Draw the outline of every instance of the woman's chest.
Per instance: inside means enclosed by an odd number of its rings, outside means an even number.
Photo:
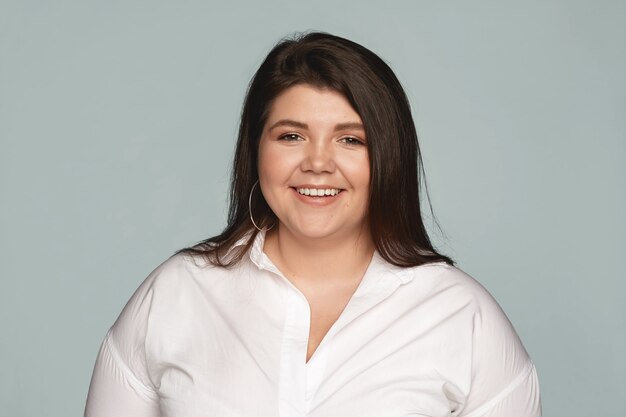
[[[301,297],[287,298],[270,307],[248,304],[238,308],[213,306],[203,315],[192,309],[168,315],[154,328],[147,342],[150,373],[158,387],[164,416],[194,415],[246,417],[255,416],[312,416],[351,415],[385,417],[420,416],[447,416],[460,407],[469,378],[471,326],[461,317],[438,317],[416,309],[405,311],[386,305],[369,308],[365,305],[348,305],[336,321],[329,319],[313,356],[306,362],[315,328],[314,311]]]
[[[180,361],[163,358],[160,364],[159,394],[161,398],[161,407],[164,417],[185,415],[246,417],[271,415],[283,417],[353,415],[379,417],[430,416],[449,416],[463,404],[462,375],[449,373],[443,364],[437,363],[425,352],[406,350],[375,349],[381,354],[368,356],[367,361],[356,351],[352,357],[334,357],[337,353],[336,340],[329,339],[316,354],[312,361],[305,365],[301,359],[297,364],[288,353],[270,362],[259,359],[242,346],[231,346],[229,353],[213,354],[209,361]]]

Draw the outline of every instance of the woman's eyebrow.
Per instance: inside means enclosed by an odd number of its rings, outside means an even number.
[[[345,123],[340,123],[335,126],[334,131],[348,130],[352,129],[356,130],[360,130],[364,131],[364,127],[362,123],[358,122],[349,122]]]
[[[269,129],[269,131],[273,130],[274,128],[282,126],[295,127],[304,129],[308,129],[308,125],[304,123],[289,119],[281,119],[272,125]]]
[[[269,131],[273,130],[274,128],[282,126],[295,127],[303,129],[308,129],[308,124],[300,122],[290,119],[281,119],[272,125],[269,129]],[[338,131],[350,129],[358,129],[364,131],[364,127],[362,123],[358,122],[347,122],[345,123],[340,123],[335,126],[334,131]]]

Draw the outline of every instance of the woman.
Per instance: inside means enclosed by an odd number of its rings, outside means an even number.
[[[244,105],[233,169],[229,221],[223,233],[170,257],[143,282],[106,336],[97,359],[86,408],[86,416],[390,416],[440,416],[493,417],[540,416],[540,403],[536,370],[506,316],[485,289],[432,247],[422,222],[419,203],[420,155],[408,100],[392,70],[374,53],[351,41],[324,33],[311,33],[276,45],[253,77]]]

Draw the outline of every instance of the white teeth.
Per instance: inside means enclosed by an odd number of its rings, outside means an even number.
[[[298,193],[309,196],[334,196],[338,194],[339,194],[340,190],[338,189],[327,189],[301,188],[297,188]]]

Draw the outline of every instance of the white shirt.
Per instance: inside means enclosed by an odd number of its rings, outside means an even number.
[[[327,333],[310,360],[306,362],[310,317],[309,305],[303,294],[277,269],[263,252],[264,233],[259,233],[248,255],[232,270],[208,265],[177,254],[156,268],[138,288],[103,341],[96,362],[85,410],[86,417],[275,417],[402,417],[406,416],[535,417],[542,415],[536,370],[507,317],[487,291],[463,271],[442,262],[404,269],[389,264],[376,252],[364,276],[343,312]]]

